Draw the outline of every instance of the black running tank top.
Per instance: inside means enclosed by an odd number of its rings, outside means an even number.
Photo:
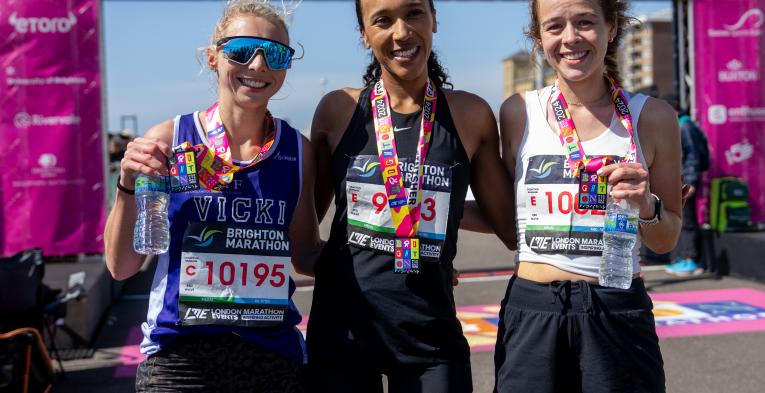
[[[421,260],[419,275],[394,274],[393,242],[394,233],[381,173],[369,95],[371,87],[362,91],[350,123],[331,158],[335,211],[330,237],[316,268],[316,284],[308,335],[308,351],[313,360],[332,359],[370,363],[436,363],[469,358],[469,349],[456,316],[451,279],[459,224],[470,179],[469,159],[456,130],[445,95],[439,90],[431,142],[425,162],[419,235]],[[421,111],[410,114],[392,113],[396,146],[406,189],[417,171],[414,163],[421,125]]]

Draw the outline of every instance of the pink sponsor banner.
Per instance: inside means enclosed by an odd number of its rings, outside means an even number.
[[[99,38],[99,0],[0,0],[0,130],[0,196],[2,203],[0,210],[0,255],[8,256],[25,249],[41,247],[45,255],[59,255],[103,252],[102,237],[105,215],[101,103],[100,47]]]
[[[765,0],[707,0],[693,1],[694,49],[694,77],[695,107],[694,118],[698,120],[703,130],[707,133],[712,156],[712,167],[706,175],[706,192],[710,178],[722,176],[736,176],[746,180],[750,188],[750,202],[753,208],[752,222],[765,223],[765,93]],[[700,212],[700,217],[706,217],[706,203],[700,203],[704,210]]]

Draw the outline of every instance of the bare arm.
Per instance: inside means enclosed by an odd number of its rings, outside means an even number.
[[[513,199],[511,200],[513,212],[512,219],[512,224],[517,236],[517,232],[516,221],[517,217],[516,204],[516,198],[514,185],[517,154],[521,144],[525,130],[527,118],[525,103],[522,94],[515,94],[503,102],[499,115],[501,152],[501,158],[513,191]],[[514,243],[510,250],[517,250],[517,243]]]
[[[290,224],[289,235],[292,246],[292,261],[296,272],[304,275],[313,276],[313,267],[321,252],[323,244],[319,236],[318,221],[314,201],[314,186],[316,178],[315,156],[312,145],[306,138],[301,135],[303,139],[302,166],[302,187],[300,196]]]
[[[136,218],[135,200],[133,196],[120,191],[116,191],[115,201],[106,223],[104,240],[105,244],[105,256],[107,267],[114,278],[118,280],[124,280],[134,275],[140,268],[144,260],[144,256],[136,253],[133,248],[133,234]],[[173,121],[166,121],[155,126],[148,130],[143,138],[137,138],[128,144],[125,155],[120,164],[120,184],[129,189],[134,189],[135,176],[139,173],[151,176],[166,175],[168,171],[166,160],[171,153],[171,147],[173,131]]]
[[[324,109],[325,103],[328,97],[325,97],[318,106],[312,123],[311,134],[311,140],[315,150],[316,180],[314,196],[315,205],[318,221],[322,220],[326,214],[333,199],[333,185],[331,181],[331,153],[328,138],[328,129],[331,125],[327,121],[328,110]]]
[[[477,202],[473,200],[474,201],[465,201],[463,216],[460,222],[460,229],[482,233],[493,234],[494,230],[491,226],[486,218],[485,219]]]
[[[662,220],[654,225],[641,225],[640,230],[643,243],[652,250],[658,253],[667,253],[675,247],[682,225],[681,212],[682,208],[681,155],[680,137],[676,115],[670,106],[660,100],[648,99],[642,112],[651,114],[645,116],[641,115],[638,133],[649,168],[647,172],[640,164],[616,164],[605,167],[603,174],[609,177],[609,183],[613,185],[612,194],[613,198],[626,199],[640,209],[639,216],[646,219],[653,217],[655,213],[653,193],[663,200]]]
[[[509,249],[514,249],[517,243],[516,238],[514,195],[512,184],[499,156],[499,136],[496,124],[496,120],[488,104],[480,98],[472,94],[455,92],[452,96],[456,102],[455,108],[462,108],[455,117],[455,122],[458,128],[471,130],[468,137],[475,140],[468,142],[475,146],[470,165],[471,171],[471,188],[475,196],[478,210],[473,203],[466,204],[467,222],[464,228],[478,229],[483,232],[492,232],[485,229],[492,229]],[[486,222],[490,228],[486,228],[482,221]]]
[[[315,112],[311,128],[311,142],[314,148],[316,168],[315,205],[319,222],[323,219],[334,197],[331,162],[332,155],[351,119],[358,99],[359,90],[347,88],[346,89],[333,91],[323,97]]]

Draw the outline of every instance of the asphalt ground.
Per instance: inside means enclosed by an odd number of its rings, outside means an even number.
[[[669,338],[661,338],[660,343],[664,358],[668,392],[691,393],[719,392],[760,393],[765,390],[765,331]],[[126,283],[122,298],[111,306],[97,341],[95,355],[91,358],[63,362],[68,377],[55,385],[53,392],[132,392],[135,365],[143,358],[134,351],[138,339],[136,327],[145,319],[148,288],[153,271],[153,265]],[[511,269],[513,254],[503,248],[495,236],[460,232],[457,257],[454,265],[461,271],[491,271]],[[479,277],[465,277],[455,289],[455,298],[458,306],[499,304],[507,285],[507,276],[495,276],[479,275]],[[710,278],[656,286],[669,277],[660,270],[646,271],[646,279],[652,294],[732,288],[749,288],[765,292],[765,285],[727,277],[720,279]],[[472,353],[473,384],[475,392],[491,392],[493,384],[493,351]],[[295,293],[294,301],[304,315],[309,314],[312,295],[311,286],[304,286]],[[296,281],[305,281],[299,275]],[[322,229],[326,234],[326,223]]]

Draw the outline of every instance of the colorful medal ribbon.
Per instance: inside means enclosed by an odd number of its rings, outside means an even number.
[[[270,112],[266,110],[266,133],[265,142],[253,160],[245,166],[236,165],[231,158],[231,153],[225,127],[220,117],[219,102],[215,102],[205,113],[207,136],[208,140],[212,146],[210,147],[204,144],[200,144],[192,146],[188,141],[175,148],[176,153],[184,151],[195,151],[198,168],[198,181],[206,188],[211,191],[218,192],[232,181],[235,173],[255,165],[265,157],[275,141],[275,122]]]
[[[415,164],[418,169],[417,176],[411,183],[411,188],[408,193],[404,187],[402,175],[400,170],[394,135],[389,99],[381,79],[375,85],[370,95],[372,107],[376,139],[382,175],[395,230],[396,237],[409,238],[417,236],[420,219],[420,206],[423,177],[424,161],[428,151],[435,115],[437,97],[434,86],[429,79],[426,86],[419,140],[415,160]]]
[[[418,168],[416,176],[411,182],[409,192],[405,189],[399,163],[394,135],[389,99],[381,79],[370,92],[376,139],[382,175],[396,236],[394,246],[394,273],[418,274],[420,270],[420,258],[418,233],[420,220],[420,209],[423,179],[424,163],[429,147],[434,120],[437,97],[434,85],[428,80],[425,91],[420,133],[414,165]]]
[[[603,157],[596,159],[587,158],[578,135],[566,101],[556,81],[553,86],[550,100],[553,113],[559,129],[559,137],[572,170],[573,177],[578,177],[582,169],[589,173],[596,173],[598,169],[606,165],[609,157]],[[626,158],[626,162],[636,162],[637,149],[634,137],[632,116],[629,110],[627,98],[622,90],[611,77],[606,76],[610,84],[610,94],[615,106],[620,121],[627,131],[630,138],[630,146]]]

